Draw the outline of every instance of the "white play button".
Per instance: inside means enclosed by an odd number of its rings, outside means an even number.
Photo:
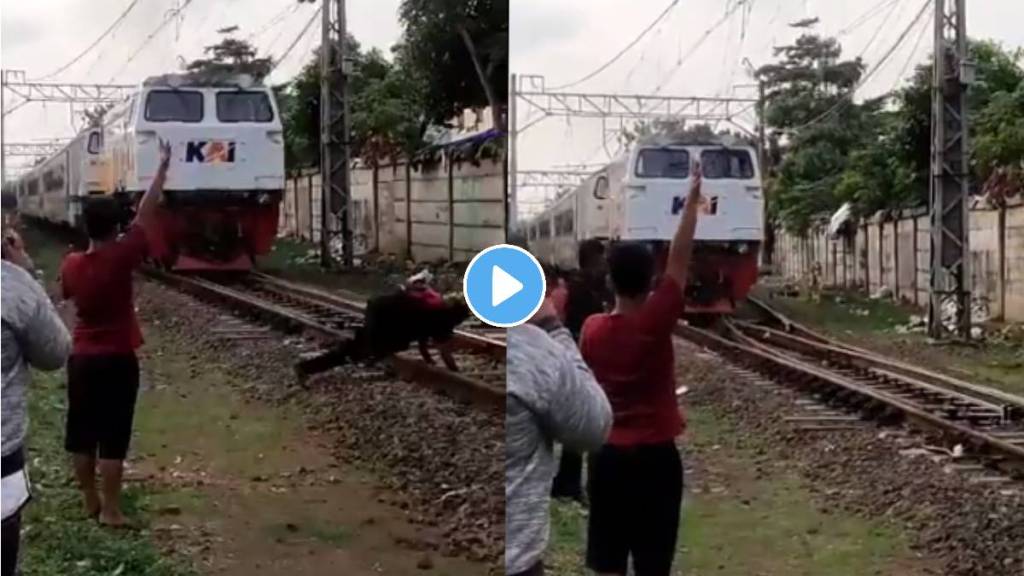
[[[496,307],[524,289],[524,284],[498,266],[492,266],[491,282],[492,286],[491,305]]]

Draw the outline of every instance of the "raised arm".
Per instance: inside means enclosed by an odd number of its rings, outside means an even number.
[[[149,188],[144,194],[140,202],[133,224],[145,228],[147,224],[154,220],[164,185],[171,157],[171,146],[169,142],[159,139],[159,147],[160,163],[156,174]]]
[[[677,282],[681,290],[686,290],[687,276],[692,253],[694,235],[698,214],[698,208],[701,198],[702,175],[699,162],[694,162],[691,168],[691,185],[679,224],[670,245],[665,274]]]

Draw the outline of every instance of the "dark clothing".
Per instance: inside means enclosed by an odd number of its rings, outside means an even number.
[[[453,336],[454,329],[468,317],[469,312],[465,305],[448,305],[433,291],[417,294],[399,290],[395,292],[371,298],[367,303],[363,326],[357,329],[354,338],[337,342],[325,353],[296,363],[295,370],[300,380],[317,373],[351,362],[381,359],[396,353],[406,351],[415,342],[445,342]]]
[[[422,299],[408,294],[402,289],[393,293],[375,297],[369,300],[366,307],[364,327],[357,336],[359,347],[364,349],[368,356],[379,358],[407,350],[412,343],[429,340],[444,341],[452,337],[454,329],[469,316],[468,307],[458,305],[452,306],[444,305],[440,307],[425,304]]]
[[[101,459],[122,460],[126,457],[130,442],[135,406],[139,385],[139,365],[135,353],[114,355],[73,355],[68,362],[68,397],[69,405],[66,425],[65,448],[70,454],[97,455]]]
[[[584,272],[578,272],[568,281],[568,295],[565,312],[565,325],[578,343],[584,322],[592,315],[605,312],[607,307],[612,303],[612,297],[607,288],[603,275],[588,274]]]
[[[590,511],[587,542],[587,567],[599,573],[627,573],[627,562],[632,558],[635,576],[669,576],[675,552],[683,490],[683,469],[679,453],[673,442],[623,447],[608,444],[591,457]]]
[[[603,313],[612,300],[603,275],[579,271],[568,281],[568,293],[565,309],[565,325],[570,331],[575,341],[579,341],[582,326],[588,317],[595,314]],[[582,478],[583,455],[564,447],[561,454],[558,472],[552,484],[552,496],[556,498],[567,498],[583,501]]]
[[[136,317],[133,295],[133,272],[142,263],[148,248],[145,232],[140,226],[132,226],[125,235],[90,252],[75,252],[66,256],[60,270],[64,298],[74,301],[77,317],[73,333],[73,355],[97,354],[132,354],[142,343],[142,334]]]
[[[563,446],[560,457],[558,472],[553,481],[551,495],[555,498],[564,498],[583,501],[582,477],[583,455]]]
[[[665,275],[638,311],[628,314],[596,314],[586,319],[580,341],[580,351],[612,404],[615,417],[613,428],[607,443],[619,446],[661,443],[671,441],[683,432],[683,422],[675,393],[675,366],[673,331],[683,311],[684,300],[681,288],[674,279]]]
[[[2,541],[2,576],[14,576],[17,570],[20,539],[21,511],[2,521],[2,525],[0,537]]]

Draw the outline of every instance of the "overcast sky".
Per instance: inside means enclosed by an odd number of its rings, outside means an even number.
[[[752,82],[741,63],[746,56],[756,67],[772,60],[772,46],[790,42],[801,33],[787,24],[804,18],[817,17],[822,21],[812,30],[828,35],[839,35],[846,57],[863,53],[869,68],[892,46],[923,5],[923,0],[896,0],[890,5],[881,0],[848,1],[830,0],[749,0],[749,11],[738,9],[672,74],[675,65],[699,39],[736,5],[736,0],[680,0],[667,17],[619,61],[597,77],[571,89],[580,91],[626,93],[650,93],[663,83],[661,94],[685,96],[756,96],[754,89],[732,86]],[[671,0],[511,0],[510,70],[517,74],[542,74],[548,87],[575,81],[606,62],[668,7]],[[518,139],[519,170],[544,169],[566,163],[605,163],[600,120],[551,118],[531,127]],[[968,33],[973,37],[993,38],[1015,48],[1024,44],[1024,0],[968,0]],[[931,18],[914,30],[857,95],[867,96],[886,92],[908,74],[914,63],[925,59],[932,46]],[[884,6],[879,15],[850,31],[843,30],[878,4]],[[519,103],[520,127],[529,121],[529,110]],[[526,194],[524,200],[537,198]]]
[[[203,47],[219,40],[217,29],[232,25],[240,26],[239,37],[260,33],[251,40],[262,53],[280,57],[314,14],[317,4],[299,4],[294,0],[192,0],[175,24],[170,24],[154,37],[128,66],[123,65],[173,8],[187,0],[138,0],[137,5],[115,33],[54,81],[100,83],[134,83],[148,76],[177,70],[181,58],[187,61],[201,56]],[[6,70],[24,70],[29,79],[51,73],[76,56],[97,38],[124,10],[132,0],[0,0],[0,21],[2,25],[0,64]],[[397,14],[398,0],[348,0],[348,28],[363,45],[377,47],[386,53],[401,35]],[[5,137],[14,142],[72,136],[74,132],[67,105],[33,103],[8,115]],[[309,57],[311,51],[319,42],[320,24],[318,20],[271,77],[272,82],[290,78]]]

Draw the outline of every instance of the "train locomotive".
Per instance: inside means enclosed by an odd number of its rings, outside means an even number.
[[[571,269],[576,266],[578,242],[593,238],[604,242],[639,241],[649,243],[663,268],[669,243],[676,229],[690,184],[691,163],[699,160],[703,176],[702,197],[687,291],[686,315],[691,318],[706,318],[731,313],[746,296],[758,278],[758,255],[763,239],[764,195],[756,151],[747,145],[726,145],[719,142],[682,143],[670,141],[640,142],[588,177],[580,186],[559,196],[549,207],[526,223],[526,233],[531,252],[542,262],[559,269]]]
[[[124,202],[127,221],[137,200],[151,183],[158,167],[158,139],[168,140],[172,147],[172,158],[156,230],[148,234],[151,258],[164,267],[178,271],[247,270],[253,266],[254,257],[269,252],[276,234],[279,208],[285,185],[283,129],[273,91],[246,76],[214,77],[187,74],[152,77],[143,82],[136,92],[106,112],[101,126],[82,131],[64,150],[34,168],[17,182],[19,211],[26,216],[74,228],[81,227],[82,206],[100,196],[111,196]]]

